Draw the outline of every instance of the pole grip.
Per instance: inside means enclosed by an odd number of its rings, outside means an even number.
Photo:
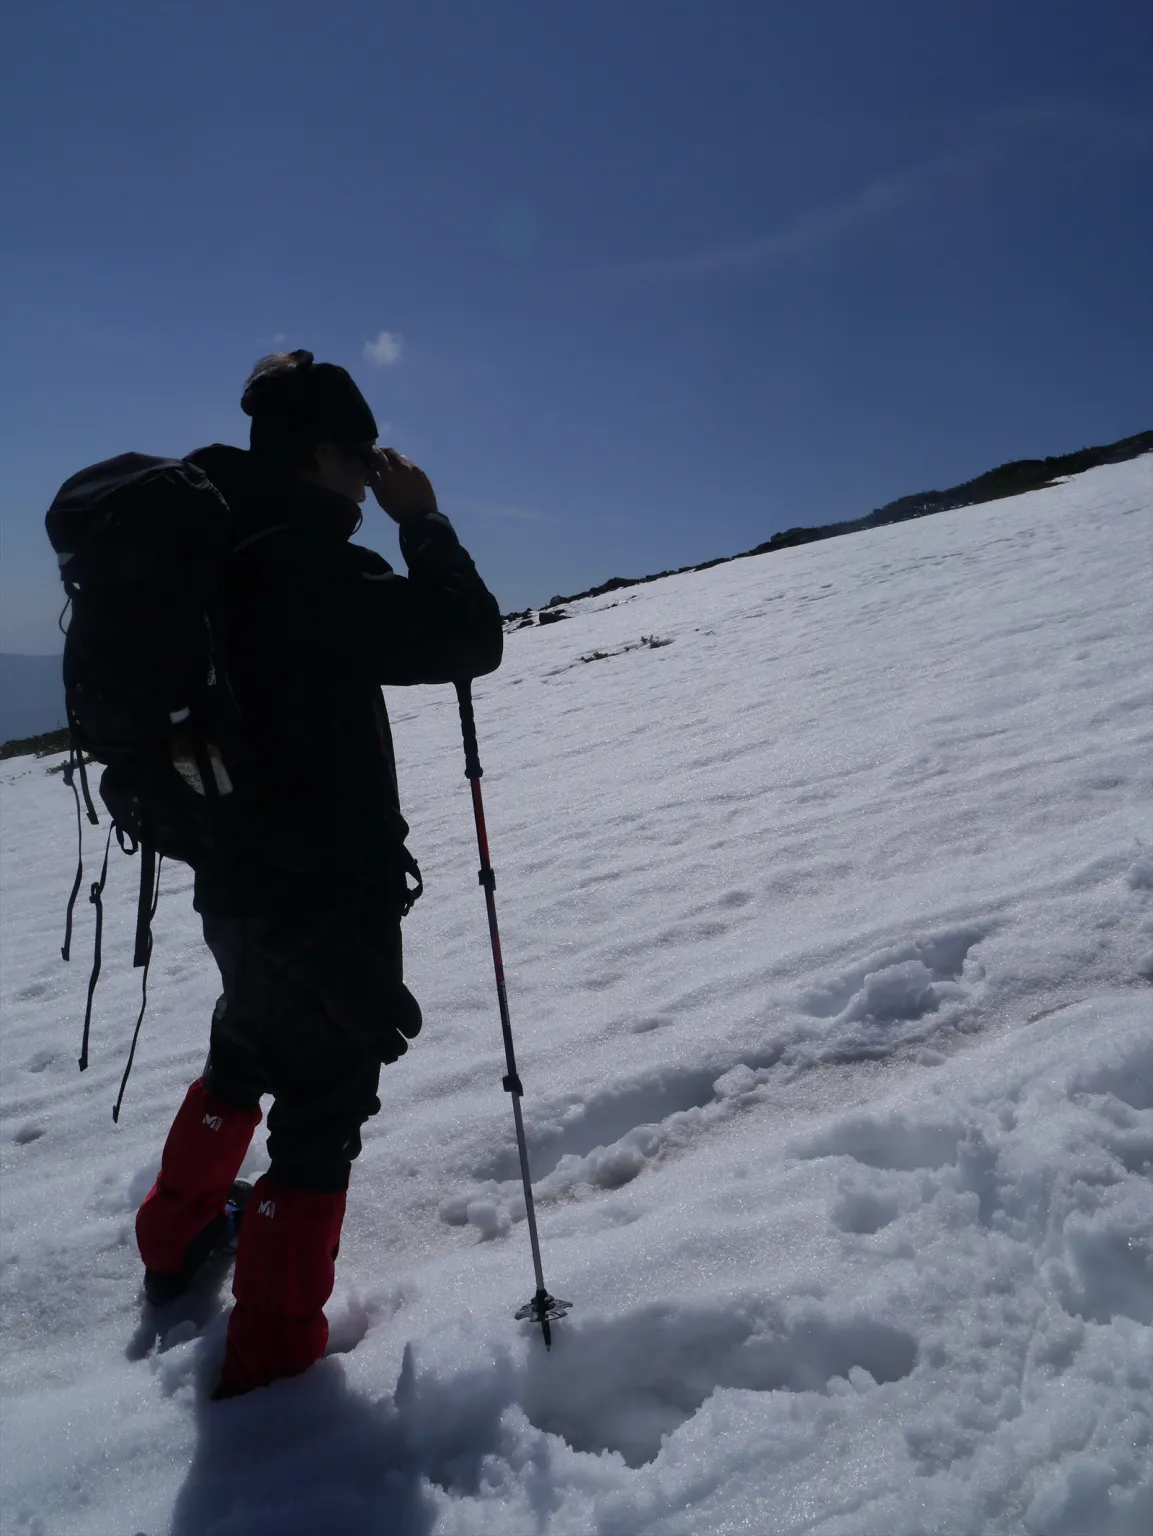
[[[459,709],[466,766],[465,775],[468,780],[478,780],[484,775],[479,758],[479,750],[471,691],[471,683],[468,679],[455,682]]]

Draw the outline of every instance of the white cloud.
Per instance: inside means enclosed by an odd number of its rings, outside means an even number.
[[[283,332],[278,332],[271,337],[271,343],[275,346],[281,346],[287,341],[287,335]]]
[[[706,248],[690,254],[635,263],[628,270],[632,275],[654,277],[683,277],[755,269],[778,257],[802,256],[818,248],[835,243],[912,200],[926,178],[923,172],[916,171],[871,182],[847,197],[812,208],[770,234],[750,240]]]
[[[464,497],[457,497],[453,499],[449,515],[455,510],[488,518],[497,518],[528,522],[552,524],[565,521],[562,517],[527,507],[513,505],[506,503],[495,503]]]
[[[391,366],[398,363],[402,354],[404,343],[403,337],[398,333],[382,330],[375,338],[364,343],[363,354],[365,360],[377,366]]]
[[[982,114],[968,123],[957,145],[904,170],[870,181],[841,198],[818,204],[759,237],[710,246],[680,255],[640,261],[616,269],[619,275],[646,278],[685,278],[754,270],[783,259],[802,258],[819,249],[844,243],[952,179],[976,175],[1012,158],[1021,163],[1035,152],[1037,138],[1057,139],[1086,152],[1147,155],[1153,147],[1153,118],[1149,113],[1117,111],[1059,102],[1035,104]]]

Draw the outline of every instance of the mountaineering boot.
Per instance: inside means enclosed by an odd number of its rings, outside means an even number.
[[[181,1268],[174,1272],[145,1269],[143,1288],[147,1301],[154,1307],[165,1307],[190,1289],[202,1269],[218,1254],[235,1254],[244,1211],[253,1186],[246,1181],[236,1179],[229,1189],[223,1209],[188,1245]]]
[[[259,1108],[239,1109],[215,1097],[198,1078],[189,1088],[166,1139],[159,1175],[136,1215],[137,1244],[146,1269],[147,1285],[158,1292],[167,1288],[170,1298],[188,1285],[192,1275],[221,1244],[225,1205],[255,1130],[262,1117]]]
[[[265,1175],[258,1181],[249,1200],[247,1215],[240,1232],[233,1288],[236,1303],[229,1323],[225,1359],[215,1400],[239,1395],[283,1377],[300,1374],[323,1355],[329,1330],[323,1308],[334,1287],[336,1258],[346,1202],[346,1191],[314,1191],[281,1184]]]

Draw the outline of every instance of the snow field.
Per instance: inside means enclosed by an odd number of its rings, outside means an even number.
[[[230,1404],[207,1405],[228,1314],[225,1278],[160,1327],[140,1309],[130,1223],[184,1085],[200,1068],[216,982],[189,908],[187,871],[170,872],[158,921],[152,1006],[120,1128],[109,1117],[136,1006],[131,948],[133,866],[113,867],[90,1072],[74,1070],[91,914],[82,919],[72,971],[59,964],[59,921],[75,858],[68,795],[39,761],[7,763],[3,784],[3,1291],[6,1338],[2,1530],[29,1536],[350,1533],[646,1536],[736,1532],[914,1533],[1145,1536],[1153,1520],[1153,738],[1150,459],[1101,469],[1045,491],[574,603],[569,622],[510,635],[503,669],[476,687],[485,794],[549,1288],[575,1303],[550,1355],[510,1314],[533,1290],[454,705],[446,689],[390,692],[405,803],[429,892],[406,926],[410,982],[425,1008],[425,1034],[386,1078],[354,1182],[332,1304],[332,1356],[304,1377]],[[264,1166],[259,1134],[245,1171]]]

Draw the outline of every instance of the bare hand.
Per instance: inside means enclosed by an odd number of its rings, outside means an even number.
[[[367,477],[367,483],[381,509],[397,523],[420,513],[438,510],[436,498],[428,476],[417,466],[395,449],[377,446],[373,451],[373,465]]]

